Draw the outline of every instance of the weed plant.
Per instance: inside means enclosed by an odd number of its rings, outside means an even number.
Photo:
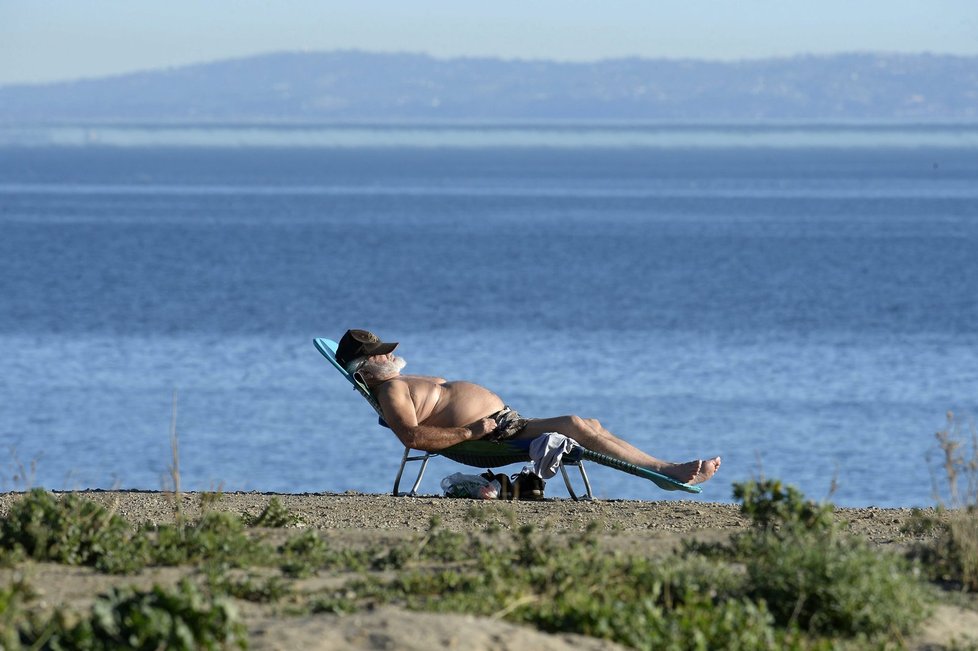
[[[777,529],[783,526],[792,528],[797,527],[814,531],[829,531],[833,529],[833,508],[831,504],[819,504],[809,500],[805,500],[803,494],[794,486],[785,486],[778,480],[739,482],[733,485],[733,497],[741,503],[741,513],[749,518],[753,526],[765,530]]]
[[[207,598],[190,582],[185,581],[172,591],[155,586],[149,590],[115,589],[98,599],[87,616],[80,618],[64,611],[58,610],[46,621],[31,620],[20,624],[4,641],[6,649],[37,649],[95,651],[126,649],[170,649],[182,651],[193,651],[197,649],[223,649],[233,645],[246,649],[245,629],[239,621],[233,605],[223,597]]]
[[[245,524],[250,527],[280,528],[300,526],[302,518],[288,511],[277,498],[273,497],[259,515],[255,516],[246,513],[242,515],[242,519]]]
[[[950,410],[946,415],[946,423],[945,428],[936,432],[935,436],[940,453],[942,468],[947,487],[948,505],[952,508],[978,507],[978,431],[972,423],[965,427]],[[934,478],[934,488],[935,498],[939,505],[945,505],[936,478]],[[966,488],[961,490],[962,482]]]
[[[280,559],[280,569],[286,576],[294,578],[303,578],[314,575],[318,570],[326,566],[330,559],[329,549],[325,542],[315,530],[309,530],[287,540],[278,550]]]
[[[752,599],[766,602],[780,626],[795,627],[818,634],[851,636],[866,635],[902,634],[911,631],[926,612],[926,594],[901,558],[874,549],[864,540],[838,534],[790,528],[776,534],[768,531],[749,534],[740,539],[738,548],[747,569],[747,595]]]
[[[35,597],[34,591],[22,578],[18,578],[6,586],[0,587],[0,649],[16,649],[20,648],[19,626],[28,618],[24,607],[25,603]]]
[[[194,564],[205,562],[219,563],[227,567],[246,567],[250,565],[267,563],[270,551],[267,547],[251,539],[244,531],[244,525],[238,516],[226,512],[211,512],[205,514],[197,523],[179,523],[170,525],[146,526],[140,529],[137,537],[142,544],[146,564],[168,566]]]
[[[901,635],[913,629],[926,613],[927,594],[904,560],[897,556],[874,549],[864,540],[845,534],[832,517],[832,506],[806,501],[800,492],[775,480],[734,484],[734,496],[742,500],[742,512],[752,520],[752,529],[734,538],[730,556],[743,562],[747,571],[746,596],[766,603],[779,625],[825,635],[858,636]]]
[[[224,496],[222,489],[206,491],[198,493],[198,503],[201,513],[206,513],[212,511],[222,500]]]
[[[434,545],[429,548],[424,539],[419,542],[416,552],[410,552],[404,547],[393,547],[381,546],[363,549],[331,549],[315,529],[301,533],[291,538],[278,548],[279,566],[284,575],[293,578],[303,578],[314,575],[319,571],[325,569],[353,572],[363,572],[402,568],[426,548],[431,549],[430,554],[444,553],[438,545]]]
[[[292,594],[290,583],[279,576],[258,577],[252,574],[242,577],[231,577],[222,569],[211,566],[205,572],[207,589],[211,594],[216,595],[228,596],[255,603],[275,603]]]
[[[70,494],[60,499],[41,489],[33,489],[22,499],[13,504],[6,518],[0,521],[0,547],[7,552],[39,560],[75,565],[88,565],[105,572],[122,573],[133,571],[141,565],[139,555],[131,553],[129,524],[125,520],[92,501]]]
[[[950,587],[973,593],[978,591],[978,433],[972,423],[966,429],[952,412],[948,412],[946,427],[935,434],[941,458],[941,464],[946,484],[947,505],[941,498],[937,479],[934,480],[938,511],[943,517],[932,517],[918,511],[905,529],[918,533],[930,530],[936,532],[933,540],[915,545],[909,556],[920,561],[931,579]]]
[[[930,536],[927,540],[914,544],[908,554],[909,558],[918,561],[930,580],[937,582],[944,588],[973,593],[978,592],[978,515],[973,508],[934,514],[915,509],[906,525],[902,528],[903,532],[919,536]]]
[[[472,536],[444,529],[439,518],[433,517],[429,522],[429,530],[419,544],[413,554],[414,558],[419,559],[452,562],[470,559],[472,551],[480,549],[483,545],[474,540]]]
[[[208,562],[234,567],[268,563],[271,550],[247,536],[240,518],[227,512],[207,512],[199,521],[162,525],[144,525],[135,530],[125,520],[92,501],[70,494],[59,499],[42,489],[35,489],[13,504],[6,518],[0,520],[0,548],[8,560],[22,557],[71,565],[87,565],[107,573],[131,573],[149,565],[175,566]]]

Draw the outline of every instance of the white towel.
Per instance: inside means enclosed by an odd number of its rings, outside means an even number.
[[[556,475],[559,469],[563,455],[572,451],[578,445],[575,441],[563,435],[555,433],[541,435],[532,441],[529,448],[529,454],[533,463],[533,472],[543,479],[549,479]]]

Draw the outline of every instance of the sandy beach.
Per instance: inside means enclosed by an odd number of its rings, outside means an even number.
[[[598,523],[601,545],[652,558],[672,551],[684,540],[721,541],[748,526],[737,505],[700,502],[610,501],[576,502],[565,500],[511,503],[424,496],[411,498],[349,493],[285,495],[251,492],[222,494],[210,508],[240,514],[257,515],[274,497],[299,519],[299,527],[316,528],[333,548],[413,544],[435,516],[445,528],[458,532],[493,524],[509,530],[529,523],[557,532],[578,532]],[[289,616],[279,606],[244,602],[238,605],[248,630],[251,649],[466,649],[618,649],[612,643],[567,635],[549,635],[492,618],[411,612],[389,607],[348,615],[333,614]],[[38,594],[34,608],[43,609],[62,607],[86,609],[97,595],[115,585],[174,585],[193,568],[152,568],[130,576],[104,575],[89,568],[28,562],[0,570],[0,579],[5,585],[18,576],[26,579]],[[851,532],[864,536],[880,548],[899,550],[916,539],[900,529],[910,517],[910,509],[861,508],[837,510]],[[173,494],[145,491],[87,491],[80,494],[110,508],[132,523],[174,521]],[[954,636],[978,630],[978,611],[967,607],[939,606],[922,632],[908,644],[912,649],[945,644]],[[313,577],[294,581],[295,591],[314,590],[339,579],[324,572]],[[200,514],[202,496],[190,493],[179,497],[184,515],[193,518]],[[295,534],[295,529],[258,529],[254,535],[268,539]],[[0,515],[5,515],[20,493],[0,494]]]

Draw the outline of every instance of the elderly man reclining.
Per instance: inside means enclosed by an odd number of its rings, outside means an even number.
[[[666,475],[684,483],[697,484],[710,479],[721,465],[720,456],[677,463],[662,461],[643,452],[604,429],[597,420],[572,415],[538,419],[526,419],[505,405],[497,395],[482,386],[466,381],[447,381],[441,378],[399,374],[407,362],[392,354],[398,343],[385,343],[369,331],[353,329],[346,332],[339,342],[336,358],[351,374],[359,374],[378,400],[387,423],[405,446],[413,449],[434,452],[465,441],[480,439],[495,441],[536,438],[542,434],[555,432],[567,436],[587,448]]]

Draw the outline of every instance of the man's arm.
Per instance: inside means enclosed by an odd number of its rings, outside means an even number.
[[[384,419],[405,446],[414,449],[430,452],[435,452],[464,441],[482,438],[497,427],[494,420],[487,418],[463,427],[449,428],[427,426],[419,424],[408,384],[402,381],[393,380],[388,383],[384,391],[378,392],[378,398],[384,414]]]

